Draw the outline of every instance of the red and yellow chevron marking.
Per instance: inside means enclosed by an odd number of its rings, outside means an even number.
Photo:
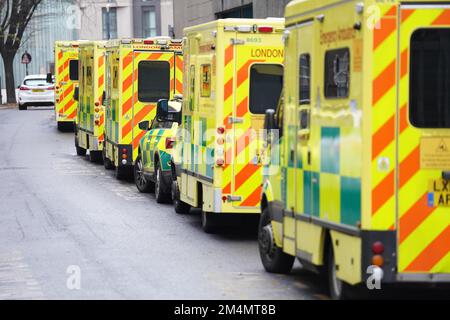
[[[98,56],[97,67],[97,83],[98,93],[97,100],[102,106],[102,98],[103,92],[105,88],[104,84],[105,82],[105,59],[103,55]],[[103,107],[100,115],[99,124],[96,128],[96,133],[99,142],[103,142],[104,140],[105,120],[105,116]]]
[[[420,142],[423,132],[409,124],[408,119],[409,81],[409,54],[402,54],[409,51],[411,34],[419,27],[428,28],[426,27],[450,26],[450,9],[428,8],[430,9],[414,9],[402,10],[401,14],[402,20],[402,36],[400,41],[401,61],[400,65],[405,75],[400,84],[400,105],[405,107],[405,111],[400,110],[399,132],[399,172],[398,176],[399,186],[399,227],[399,263],[398,267],[399,272],[420,273],[450,273],[450,221],[448,208],[429,206],[427,197],[429,181],[441,178],[441,170],[422,170],[420,166]]]
[[[59,47],[56,51],[56,55],[55,70],[57,70],[55,77],[56,85],[61,89],[55,91],[55,105],[56,121],[75,121],[77,112],[77,102],[73,100],[73,95],[75,87],[75,83],[69,80],[69,61],[73,59],[78,59],[78,52],[75,48],[71,49],[65,48],[64,53]],[[62,83],[66,81],[66,85]]]
[[[175,94],[183,94],[183,56],[180,54],[179,56],[178,53],[175,57],[175,66],[176,64],[175,73]]]

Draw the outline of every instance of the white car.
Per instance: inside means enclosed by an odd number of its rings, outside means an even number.
[[[54,81],[53,77],[51,83],[47,83],[47,75],[30,75],[25,77],[22,83],[19,87],[17,93],[17,101],[19,110],[26,110],[28,106],[54,106]]]

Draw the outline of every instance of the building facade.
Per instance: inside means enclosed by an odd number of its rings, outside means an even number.
[[[224,18],[256,18],[279,17],[283,17],[285,7],[291,0],[176,0],[174,3],[174,32],[176,37],[181,37],[183,34],[183,28],[211,21],[215,19]]]

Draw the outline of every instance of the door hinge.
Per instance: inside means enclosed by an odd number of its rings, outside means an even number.
[[[229,117],[228,120],[228,124],[240,124],[244,122],[244,119],[243,118],[233,117]]]
[[[231,44],[234,45],[244,45],[245,43],[245,41],[240,39],[233,39],[235,38],[231,39]]]

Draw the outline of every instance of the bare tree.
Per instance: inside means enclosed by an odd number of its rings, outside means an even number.
[[[15,103],[15,88],[13,68],[14,59],[22,42],[24,33],[36,9],[43,0],[0,0],[0,54],[3,59],[7,93],[7,103]]]

